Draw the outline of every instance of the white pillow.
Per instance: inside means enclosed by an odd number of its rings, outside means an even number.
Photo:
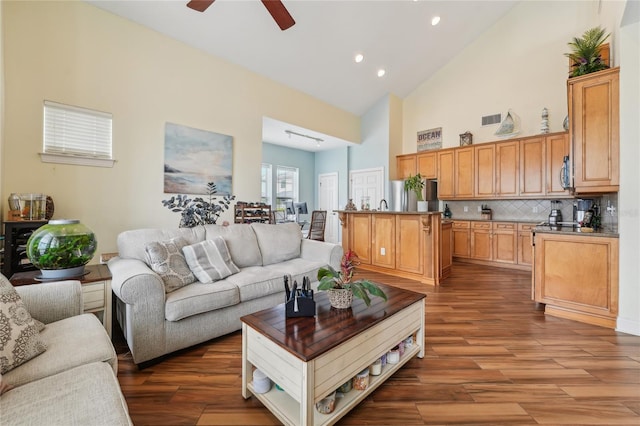
[[[153,242],[146,245],[145,249],[148,263],[152,270],[160,275],[164,283],[166,294],[197,281],[186,262],[181,248],[188,244],[183,238],[179,237],[167,241]]]
[[[226,244],[223,238],[218,236],[192,245],[183,247],[183,252],[187,263],[190,269],[199,281],[203,283],[210,283],[222,279],[239,272],[239,268],[232,261]]]

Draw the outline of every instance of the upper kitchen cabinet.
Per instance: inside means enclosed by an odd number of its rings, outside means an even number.
[[[417,154],[417,170],[424,179],[437,179],[437,156],[436,152],[425,152]]]
[[[472,199],[474,196],[474,147],[466,147],[464,148],[441,150],[437,152],[438,174],[438,198],[443,200],[452,199]]]
[[[565,197],[571,196],[567,187],[570,183],[563,184],[562,178],[564,163],[564,159],[570,155],[570,146],[568,133],[562,133],[549,135],[545,137],[546,177],[546,196]]]
[[[545,196],[545,138],[541,137],[527,138],[521,142],[520,151],[520,195],[524,197],[535,196]]]
[[[407,154],[405,155],[399,155],[396,157],[397,167],[397,179],[405,179],[411,176],[416,175],[417,166],[416,159],[416,154]]]
[[[617,192],[619,188],[619,67],[569,79],[567,83],[568,93],[569,116],[575,193],[608,192]]]
[[[475,198],[491,198],[495,196],[495,144],[491,143],[487,143],[474,146],[475,164]]]
[[[496,194],[501,197],[517,197],[519,194],[519,155],[520,141],[496,143]]]

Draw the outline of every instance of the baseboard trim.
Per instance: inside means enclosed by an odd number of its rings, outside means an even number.
[[[640,336],[640,321],[635,321],[622,318],[618,317],[617,322],[616,331],[625,333],[637,336]]]

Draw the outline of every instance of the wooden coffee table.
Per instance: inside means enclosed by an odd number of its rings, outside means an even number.
[[[242,351],[242,394],[245,399],[254,394],[280,421],[287,425],[328,425],[336,422],[414,356],[424,357],[425,295],[419,293],[379,284],[388,296],[388,302],[375,298],[369,308],[360,300],[355,298],[351,309],[339,310],[331,308],[326,293],[316,293],[316,316],[303,318],[285,318],[284,304],[242,317],[243,346]],[[315,403],[333,392],[403,340],[414,335],[414,344],[407,348],[399,363],[386,365],[380,376],[370,376],[369,387],[365,391],[352,390],[336,401],[335,411],[330,414],[320,414],[315,409]],[[268,393],[256,394],[251,381],[254,367],[259,369],[285,391],[281,391],[273,387]]]

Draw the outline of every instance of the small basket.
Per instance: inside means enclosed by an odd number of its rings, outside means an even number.
[[[353,300],[353,292],[348,289],[331,289],[327,291],[328,295],[331,306],[338,309],[345,309],[351,307]]]

